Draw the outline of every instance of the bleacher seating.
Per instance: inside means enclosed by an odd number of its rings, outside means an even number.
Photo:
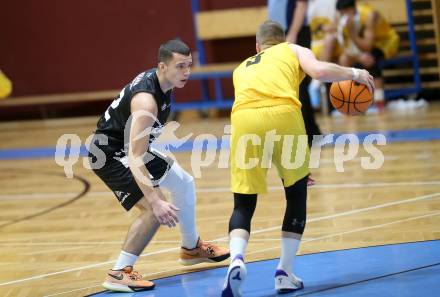
[[[396,29],[402,38],[400,51],[398,56],[385,62],[385,68],[384,72],[386,93],[387,98],[396,97],[418,92],[422,88],[440,88],[440,75],[439,70],[440,48],[440,5],[434,0],[364,0],[378,8]],[[265,6],[229,9],[210,11],[200,11],[200,0],[192,0],[192,10],[196,35],[196,48],[200,65],[193,68],[190,80],[201,80],[201,98],[196,98],[189,102],[176,102],[173,110],[198,109],[206,109],[210,108],[225,109],[232,106],[233,98],[226,98],[223,93],[221,79],[230,78],[233,70],[240,61],[225,63],[206,63],[205,41],[230,38],[254,36],[259,24],[267,19],[267,10]],[[43,95],[10,98],[0,101],[0,106],[44,105],[105,100],[110,100],[118,94],[120,90],[104,90],[91,92]],[[210,98],[207,81],[214,81],[214,97]]]

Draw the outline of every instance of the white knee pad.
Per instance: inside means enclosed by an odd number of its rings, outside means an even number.
[[[171,168],[159,184],[159,186],[164,188],[170,191],[172,203],[180,209],[177,213],[182,241],[182,246],[189,248],[195,247],[198,241],[198,232],[195,223],[195,209],[196,197],[194,181],[193,177],[180,167],[178,163],[175,161]]]
[[[195,206],[196,198],[195,191],[194,178],[182,168],[180,166],[176,161],[174,163],[166,175],[161,181],[159,186],[165,188],[171,193],[171,197],[175,205],[180,208],[183,206]]]
[[[380,88],[376,89],[375,88],[374,95],[374,102],[383,101],[385,97],[384,89],[378,89]]]

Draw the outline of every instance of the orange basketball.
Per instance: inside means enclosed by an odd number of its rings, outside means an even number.
[[[373,94],[369,90],[366,85],[356,82],[352,80],[345,80],[347,81],[333,82],[330,89],[330,100],[335,109],[344,114],[349,115],[354,115],[358,114],[363,113],[369,108],[373,101]]]

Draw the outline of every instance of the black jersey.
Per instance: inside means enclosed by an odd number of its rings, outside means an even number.
[[[159,136],[164,125],[169,115],[170,111],[171,90],[165,93],[161,90],[155,68],[141,73],[130,83],[124,87],[118,97],[111,104],[99,120],[97,126],[96,134],[103,134],[107,136],[109,141],[109,145],[114,151],[122,148],[128,144],[128,134],[130,130],[130,123],[126,125],[131,115],[131,101],[135,94],[142,92],[150,93],[154,98],[157,104],[158,109],[157,116],[150,135],[150,144]],[[124,140],[124,130],[127,129],[126,135]]]

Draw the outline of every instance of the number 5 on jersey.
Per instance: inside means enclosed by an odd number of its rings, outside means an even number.
[[[261,55],[265,52],[260,52],[260,53],[252,57],[251,59],[254,58],[253,62],[252,60],[247,61],[246,66],[247,67],[251,65],[258,64],[261,60]]]

